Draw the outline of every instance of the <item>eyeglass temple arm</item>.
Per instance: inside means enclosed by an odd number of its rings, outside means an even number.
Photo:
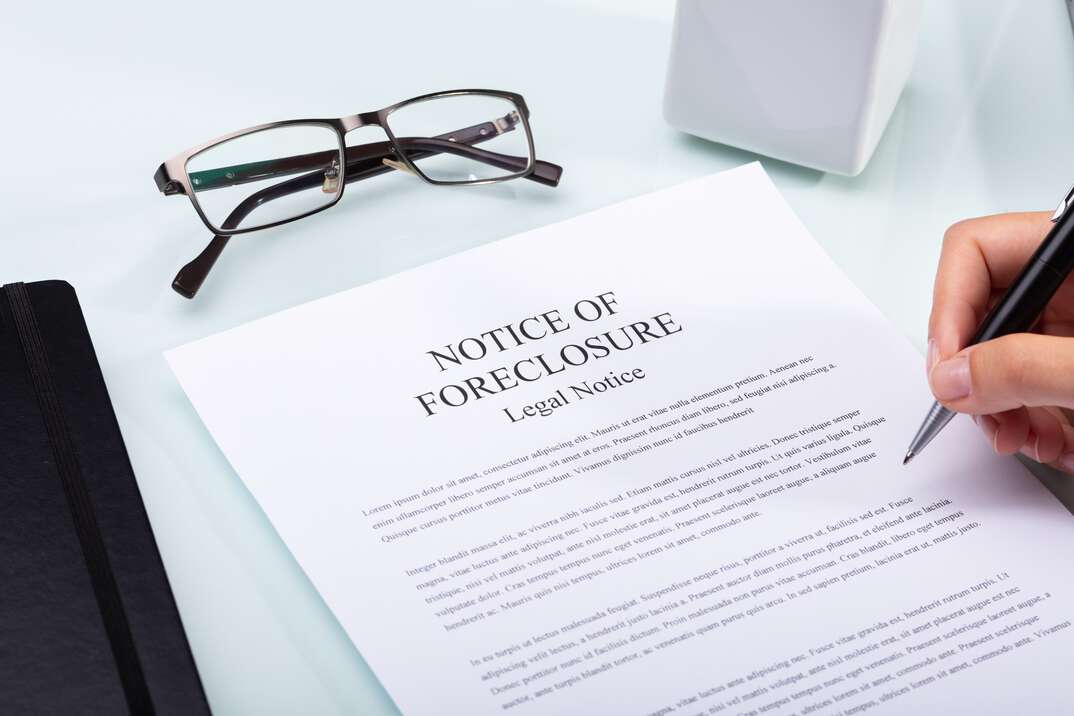
[[[408,139],[401,143],[411,160],[423,158],[440,152],[468,156],[507,170],[520,171],[526,167],[527,159],[473,148],[447,141],[434,139]],[[272,200],[321,185],[324,173],[318,171],[282,182],[254,193],[238,204],[225,220],[220,228],[227,229],[237,228],[246,217],[259,206]],[[199,255],[181,268],[173,280],[172,287],[179,294],[189,299],[195,296],[230,239],[228,235],[216,235]],[[369,155],[348,164],[344,182],[348,184],[397,170],[383,161],[393,154],[391,147],[385,150],[372,145],[360,145],[353,148],[363,150],[362,155]],[[538,161],[534,168],[534,173],[525,177],[549,186],[557,186],[563,168],[551,163]]]
[[[396,140],[412,161],[439,153],[448,153],[467,157],[511,171],[522,171],[528,163],[528,159],[480,149],[461,142],[475,142],[490,138],[479,130],[485,125],[477,125],[445,136],[455,136],[454,140],[440,138],[405,138]],[[317,171],[259,190],[239,203],[224,221],[221,229],[235,229],[257,207],[269,201],[320,185],[323,180],[323,171]],[[395,170],[395,167],[385,164],[384,160],[394,155],[394,148],[389,141],[347,147],[345,181],[348,184]],[[199,255],[182,267],[173,280],[172,287],[179,294],[189,299],[195,296],[231,237],[217,234]],[[555,188],[562,173],[562,167],[538,160],[527,178]],[[334,152],[328,152],[326,159],[330,159]],[[477,135],[471,136],[472,129]]]
[[[205,191],[318,169],[334,159],[337,153],[333,150],[318,152],[215,168],[190,173],[188,177],[195,191]],[[513,130],[516,120],[510,115],[501,118],[440,135],[436,138],[472,144],[494,137],[503,132]],[[349,166],[352,161],[380,156],[390,157],[393,152],[390,142],[384,141],[345,148],[344,160]],[[154,180],[161,192],[170,195],[186,193],[183,186],[169,177],[166,166],[162,164],[154,175]]]

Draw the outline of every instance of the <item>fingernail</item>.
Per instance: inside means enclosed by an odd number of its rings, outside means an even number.
[[[1074,473],[1074,452],[1068,452],[1060,456],[1057,461],[1058,466],[1065,472]]]
[[[975,422],[985,434],[994,450],[996,450],[998,431],[998,422],[990,416],[986,415],[973,416]]]
[[[926,365],[927,375],[930,374],[938,359],[938,350],[936,342],[934,339],[930,338],[928,341]]]
[[[1039,463],[1041,461],[1039,453],[1040,441],[1040,437],[1031,431],[1027,439],[1026,444],[1018,451],[1023,455]]]
[[[967,356],[960,355],[953,358],[937,363],[930,374],[930,380],[935,396],[941,400],[954,400],[963,398],[969,395],[971,391],[971,382],[969,361]]]

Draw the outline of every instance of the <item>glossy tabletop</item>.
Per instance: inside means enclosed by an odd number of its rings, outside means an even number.
[[[681,135],[664,124],[660,110],[673,7],[667,0],[499,0],[265,3],[18,3],[7,10],[0,34],[5,100],[0,122],[0,283],[63,277],[77,288],[211,706],[219,714],[395,714],[393,705],[194,413],[162,357],[163,350],[299,303],[368,282],[453,253],[757,158],[748,153]],[[913,74],[870,166],[856,179],[829,175],[762,158],[762,162],[817,239],[851,278],[918,347],[923,347],[932,276],[943,230],[958,218],[1010,210],[1050,208],[1074,178],[1074,48],[1063,0],[947,0],[926,3]],[[161,197],[150,177],[163,158],[224,132],[270,120],[339,115],[377,108],[423,92],[458,87],[489,87],[519,91],[530,104],[538,156],[566,167],[562,183],[554,190],[524,181],[478,188],[436,188],[399,173],[349,187],[341,205],[303,222],[235,239],[194,302],[171,291],[170,279],[209,239],[184,197]],[[517,266],[488,266],[506,282],[542,280]],[[1043,476],[1055,490],[1070,492],[1064,482]],[[422,643],[404,645],[422,659]]]

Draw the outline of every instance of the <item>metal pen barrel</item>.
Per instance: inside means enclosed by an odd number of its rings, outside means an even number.
[[[914,456],[922,451],[928,444],[957,413],[944,408],[940,403],[933,404],[912,441],[902,464],[907,464]]]

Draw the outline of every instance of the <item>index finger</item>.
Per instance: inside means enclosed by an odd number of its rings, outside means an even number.
[[[972,337],[987,311],[989,299],[994,289],[1006,288],[1018,274],[1051,227],[1050,212],[1022,212],[989,216],[961,221],[951,226],[945,234],[934,287],[932,309],[929,321],[929,369],[936,362],[950,357],[963,348]]]

